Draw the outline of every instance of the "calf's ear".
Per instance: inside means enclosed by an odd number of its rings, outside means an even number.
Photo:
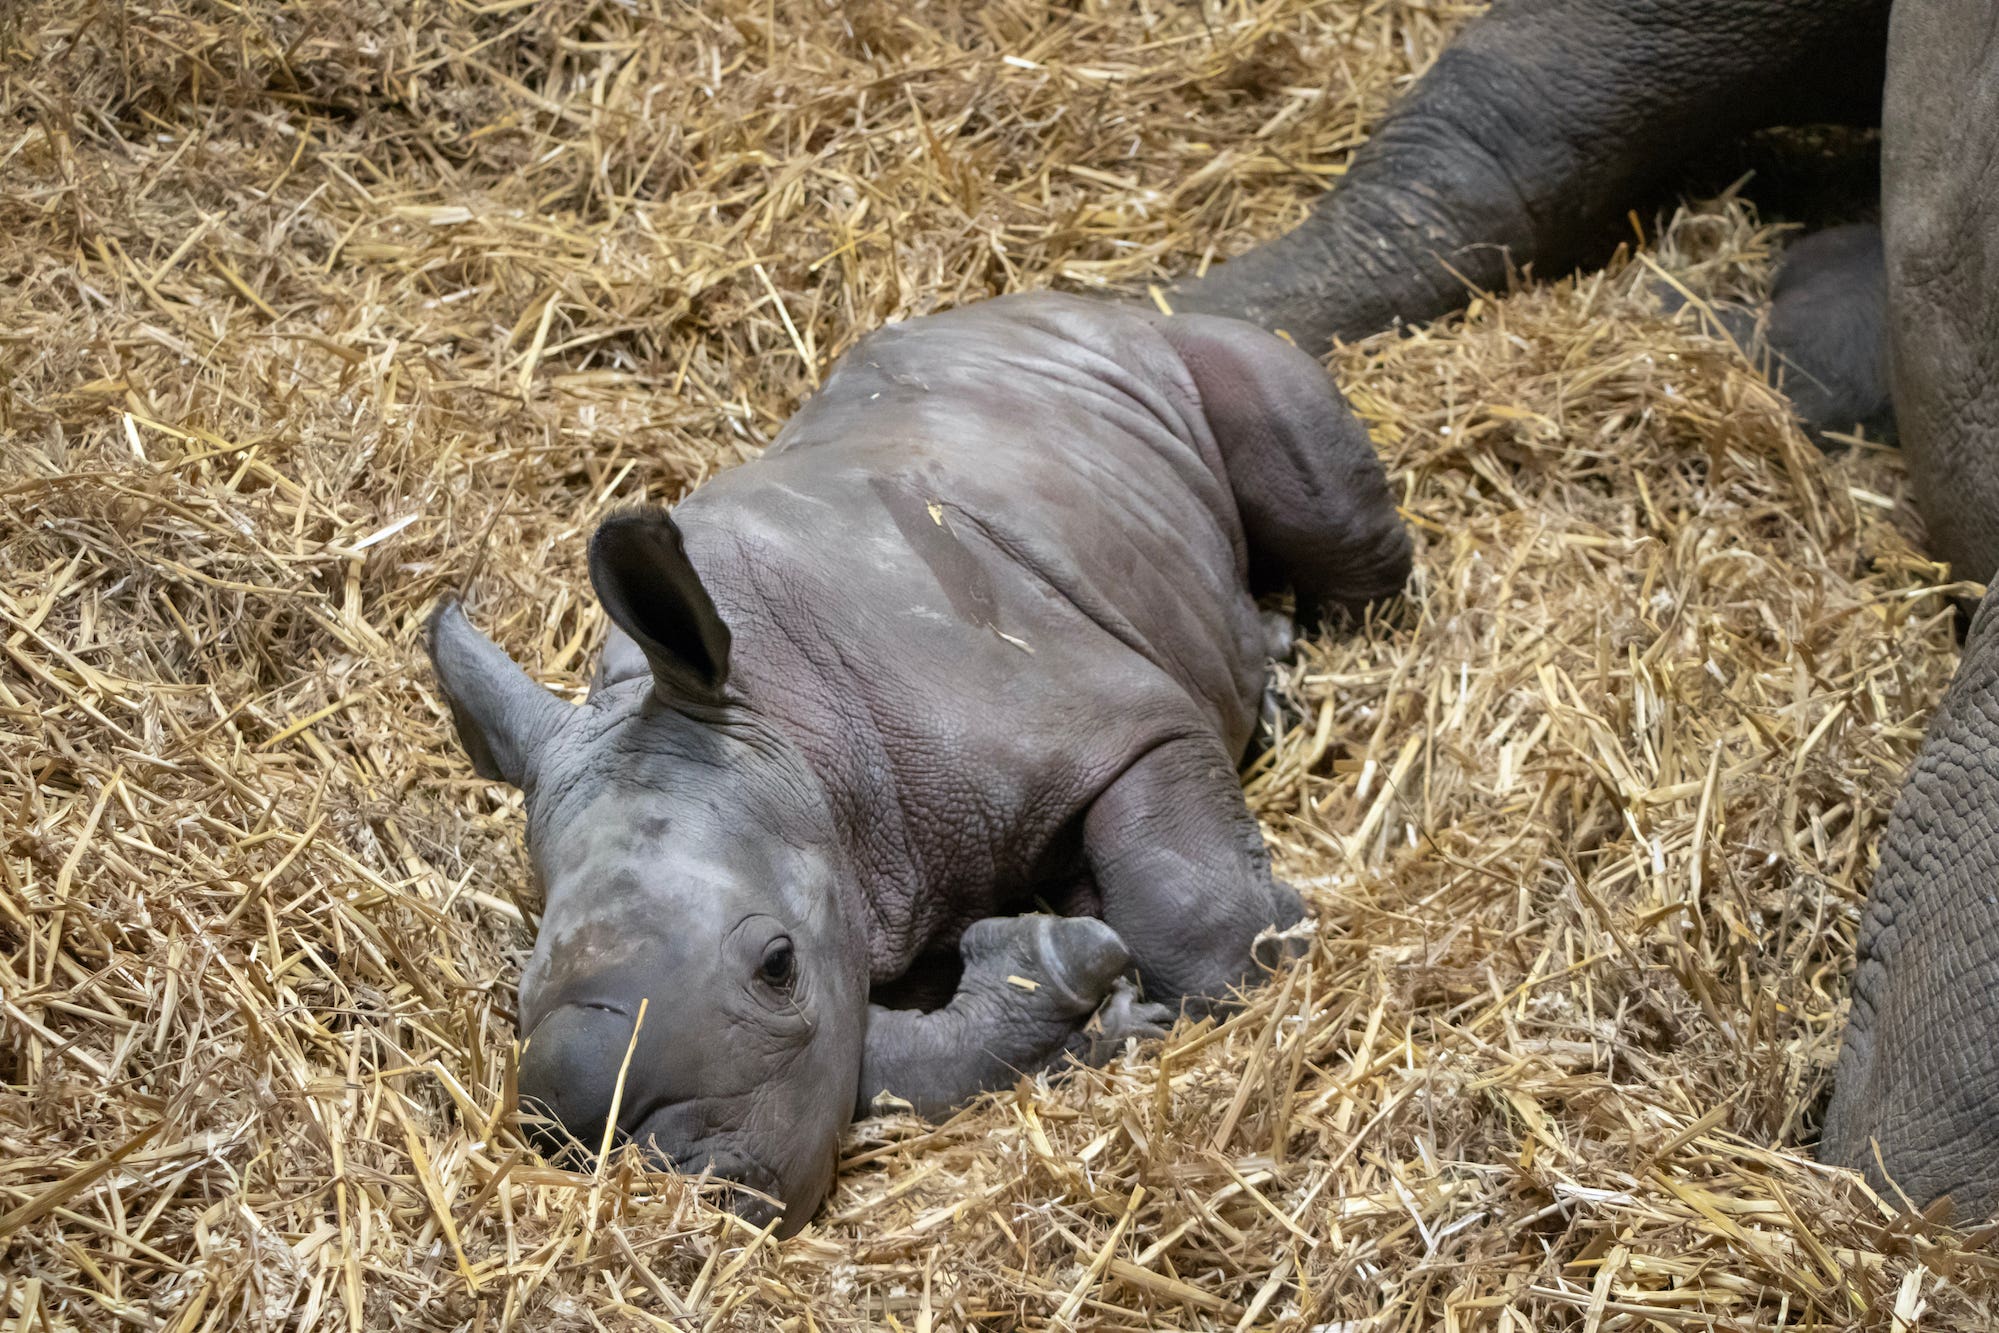
[[[428,626],[428,651],[462,743],[480,776],[523,787],[539,751],[567,717],[570,708],[531,679],[501,648],[472,626],[454,597],[445,599],[433,613]]]
[[[730,633],[687,556],[680,531],[665,510],[643,508],[611,516],[598,528],[589,545],[589,568],[593,585],[610,619],[644,652],[653,676],[656,693],[665,700],[720,702],[729,673]]]

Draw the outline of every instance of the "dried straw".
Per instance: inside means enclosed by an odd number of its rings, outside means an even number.
[[[1657,267],[1706,298],[1758,291],[1771,238],[1741,201],[1690,214],[1603,275],[1479,303],[1466,318],[1342,351],[1335,366],[1376,429],[1422,546],[1411,595],[1364,635],[1312,643],[1284,677],[1295,720],[1248,782],[1283,866],[1319,913],[1309,956],[1219,1028],[1187,1028],[1104,1071],[1026,1083],[939,1126],[889,1118],[854,1128],[839,1189],[806,1235],[776,1243],[627,1157],[595,1176],[557,1171],[525,1151],[510,1120],[511,991],[533,915],[515,800],[469,773],[414,645],[425,609],[454,587],[553,688],[579,691],[603,625],[580,576],[582,537],[610,505],[672,496],[757,450],[850,339],[885,320],[1021,286],[1131,283],[1194,267],[1291,221],[1469,7],[1412,0],[1079,0],[1073,4],[777,0],[295,0],[15,0],[0,25],[0,1103],[0,1329],[261,1329],[1678,1328],[1990,1326],[1998,1284],[1978,1245],[1806,1156],[1840,1027],[1856,912],[1886,807],[1954,660],[1945,572],[1916,555],[1893,454],[1817,455],[1728,343],[1644,296]]]

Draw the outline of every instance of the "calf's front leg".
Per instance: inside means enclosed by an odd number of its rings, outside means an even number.
[[[1246,806],[1235,768],[1220,742],[1209,733],[1194,731],[1159,745],[1137,760],[1095,800],[1084,821],[1085,854],[1102,900],[1104,919],[1127,945],[1147,994],[1200,1016],[1230,1003],[1235,990],[1282,957],[1289,947],[1257,939],[1266,928],[1285,929],[1303,918],[1304,905],[1295,891],[1273,879],[1260,828]]]
[[[1052,1066],[1069,1053],[1089,1062],[1101,1062],[1129,1036],[1161,1036],[1173,1016],[1165,1007],[1141,1003],[1125,975],[1132,958],[1114,930],[1095,918],[1034,915],[982,919],[968,928],[959,942],[964,971],[958,990],[943,1008],[926,1013],[871,1005],[856,1116],[867,1116],[878,1093],[889,1092],[930,1117],[948,1112],[981,1093],[1008,1087],[1019,1075]]]

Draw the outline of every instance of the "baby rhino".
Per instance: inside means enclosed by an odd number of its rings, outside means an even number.
[[[1166,1021],[1173,1007],[1210,1008],[1257,971],[1256,937],[1302,916],[1298,895],[1275,881],[1236,773],[1260,703],[1268,637],[1254,597],[1288,586],[1307,625],[1397,592],[1410,569],[1409,544],[1370,441],[1318,363],[1282,340],[1232,319],[1159,316],[1053,293],[996,299],[878,331],[854,347],[761,458],[719,475],[675,507],[611,517],[589,544],[590,578],[614,628],[585,706],[548,695],[449,603],[432,620],[430,653],[463,742],[480,774],[521,787],[547,913],[521,984],[521,1095],[593,1147],[615,1109],[616,1131],[685,1169],[748,1187],[737,1210],[798,1230],[830,1187],[841,1128],[887,1090],[931,1112]]]

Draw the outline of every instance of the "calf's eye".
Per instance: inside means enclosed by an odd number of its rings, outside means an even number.
[[[781,939],[771,943],[767,948],[758,969],[759,979],[769,986],[782,989],[789,986],[793,980],[795,969],[794,948],[788,939]]]

